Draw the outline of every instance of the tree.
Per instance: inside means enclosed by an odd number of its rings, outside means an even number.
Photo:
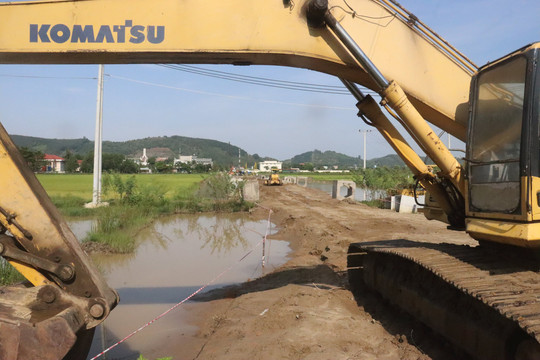
[[[134,161],[129,159],[125,159],[122,163],[119,171],[122,173],[138,173],[139,171],[139,166]]]
[[[84,156],[83,161],[81,165],[81,172],[86,173],[92,173],[93,171],[93,167],[94,155],[92,151],[91,151]]]
[[[125,156],[121,154],[117,154],[105,153],[102,156],[102,169],[103,171],[107,171],[120,172],[122,164],[125,160]]]
[[[155,170],[159,173],[163,173],[170,172],[172,168],[170,165],[165,162],[160,162],[162,161],[155,163]]]
[[[68,173],[72,173],[76,172],[79,168],[79,164],[77,158],[73,156],[67,159],[66,160],[65,167],[65,171]]]
[[[45,165],[44,159],[43,161],[44,156],[43,152],[39,151],[34,151],[26,147],[19,147],[19,151],[23,157],[25,161],[32,171],[36,172],[41,170],[41,167]]]
[[[308,162],[309,163],[300,164],[300,169],[303,170],[313,171],[314,169],[314,165],[312,163]]]
[[[361,169],[353,176],[353,180],[360,186],[364,186],[369,189],[374,190],[384,190],[388,193],[392,193],[399,192],[403,189],[408,188],[414,184],[414,179],[410,170],[405,167],[379,167],[375,168]]]
[[[66,152],[64,156],[65,161],[66,159],[65,167],[65,171],[69,173],[73,173],[76,172],[79,167],[78,160],[75,154],[73,154],[70,150],[66,150]]]

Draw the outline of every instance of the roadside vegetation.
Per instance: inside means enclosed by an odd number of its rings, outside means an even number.
[[[158,358],[154,360],[171,360],[174,358],[170,357],[164,357],[162,358]],[[148,359],[141,355],[136,359],[139,360],[148,360]]]
[[[366,188],[369,190],[383,190],[388,194],[396,194],[400,192],[404,189],[412,188],[415,183],[412,172],[407,167],[378,167],[374,168],[362,169],[355,172],[352,177],[353,181],[359,186]]]
[[[403,189],[412,189],[415,184],[415,180],[411,171],[406,167],[395,166],[397,167],[382,167],[362,169],[355,172],[352,178],[358,186],[370,191],[374,192],[382,190],[386,196],[400,194]],[[373,207],[384,208],[386,204],[383,199],[370,199],[372,200],[362,201],[363,204]]]
[[[16,283],[24,280],[24,277],[10,264],[4,258],[0,258],[0,286],[3,286]]]

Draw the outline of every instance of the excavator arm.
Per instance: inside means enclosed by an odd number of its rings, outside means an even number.
[[[466,138],[468,91],[474,65],[412,15],[391,0],[358,0],[347,3],[341,0],[324,1],[298,0],[205,1],[197,0],[51,0],[0,4],[0,64],[188,63],[289,66],[310,69],[338,76],[349,84],[356,83],[375,90],[399,103],[407,97],[419,116],[462,140]],[[80,248],[76,239],[16,150],[4,129],[0,128],[0,242],[0,254],[11,262],[35,287],[6,288],[0,302],[0,337],[0,359],[61,359],[70,348],[77,347],[108,314],[118,302],[117,294],[105,282]],[[336,31],[315,23],[312,15],[313,7],[322,6],[322,13],[332,15],[331,22],[344,28],[367,55],[385,78],[392,81],[388,89],[381,89],[368,70],[342,42]],[[398,139],[397,150],[404,141],[395,130],[388,130],[380,126],[387,139]],[[425,166],[411,155],[407,163],[418,163],[418,175],[426,176]],[[77,351],[71,350],[70,356],[78,359]]]
[[[225,1],[173,0],[89,0],[75,1],[54,0],[0,4],[0,63],[34,64],[53,63],[87,64],[93,63],[186,63],[293,66],[324,72],[375,89],[373,81],[334,35],[326,29],[308,26],[306,14],[308,1],[286,0]],[[329,1],[330,11],[387,78],[399,83],[423,117],[437,126],[464,141],[466,136],[467,112],[457,114],[460,104],[467,104],[470,79],[475,67],[458,52],[440,40],[411,14],[406,13],[388,0],[362,0],[351,2],[351,10],[343,0]]]

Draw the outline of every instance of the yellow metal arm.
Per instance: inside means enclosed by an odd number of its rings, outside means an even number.
[[[0,63],[211,63],[279,65],[306,68],[332,74],[374,89],[372,81],[328,31],[307,27],[305,9],[307,0],[298,0],[288,3],[281,0],[230,0],[226,1],[176,0],[91,0],[77,1],[53,0],[37,2],[6,3],[0,5]],[[446,50],[440,47],[385,3],[371,0],[357,0],[350,3],[355,12],[354,16],[344,10],[342,0],[335,0],[329,4],[335,17],[349,32],[386,77],[399,83],[424,118],[464,141],[467,118],[456,116],[459,105],[467,102],[471,71],[450,56]]]

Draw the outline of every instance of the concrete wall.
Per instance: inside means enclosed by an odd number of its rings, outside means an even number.
[[[286,184],[296,184],[297,182],[297,178],[292,176],[285,176],[283,179],[283,183]]]
[[[297,184],[298,186],[307,187],[308,179],[308,177],[302,176],[298,176],[297,179]]]
[[[259,201],[259,184],[257,180],[255,179],[251,179],[246,181],[243,189],[243,193],[242,195],[244,200],[252,202]]]
[[[332,198],[334,199],[343,200],[347,198],[353,199],[355,198],[356,184],[356,183],[352,181],[342,180],[334,180],[333,183],[332,194]],[[347,194],[346,196],[342,196],[340,191],[342,187],[346,187],[348,190],[347,189]]]
[[[416,204],[414,197],[410,196],[400,195],[395,197],[395,211],[402,213],[417,213],[418,209],[424,207]],[[425,200],[425,196],[418,196],[418,203],[423,204]]]

